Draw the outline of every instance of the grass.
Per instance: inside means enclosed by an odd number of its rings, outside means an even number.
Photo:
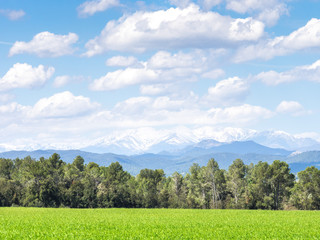
[[[55,209],[33,208],[0,208],[0,239],[123,239],[320,239],[320,212],[314,211],[265,211],[235,210],[194,210],[172,209]]]

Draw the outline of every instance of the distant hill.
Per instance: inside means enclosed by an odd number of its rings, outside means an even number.
[[[210,148],[210,144],[208,148],[208,143],[206,140],[204,145],[202,142],[201,142],[193,146],[189,146],[181,150],[181,153],[197,154],[202,153],[200,154],[209,153],[226,153],[245,154],[249,154],[249,153],[253,154],[276,155],[285,156],[289,155],[293,152],[278,148],[271,148],[255,143],[257,142],[251,141],[237,141],[229,143],[223,143],[215,142],[215,145],[211,147]]]
[[[26,151],[12,151],[0,153],[0,158],[8,158],[12,159],[30,156],[35,159],[42,157],[48,158],[54,153],[58,153],[65,162],[71,163],[75,157],[80,155],[85,159],[85,163],[94,162],[100,165],[107,166],[114,162],[118,161],[126,170],[135,175],[142,169],[146,168],[155,169],[163,169],[167,175],[171,175],[175,171],[185,174],[193,163],[197,163],[205,166],[210,158],[214,158],[219,164],[220,168],[227,169],[235,159],[240,158],[247,164],[253,163],[255,164],[260,161],[264,161],[271,163],[275,160],[281,160],[289,163],[294,173],[303,170],[308,166],[315,165],[320,165],[320,151],[305,152],[293,155],[291,151],[278,148],[270,148],[256,143],[252,141],[225,143],[220,143],[216,141],[206,140],[202,142],[188,146],[182,149],[177,149],[170,152],[164,152],[157,154],[149,153],[134,155],[124,155],[109,153],[94,153],[77,150],[48,150]]]

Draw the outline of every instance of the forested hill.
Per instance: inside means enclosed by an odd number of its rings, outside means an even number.
[[[63,161],[70,163],[74,160],[76,156],[84,157],[85,163],[94,162],[102,166],[107,166],[114,162],[119,162],[123,167],[127,171],[131,174],[137,175],[141,169],[147,168],[154,169],[162,169],[169,175],[176,171],[183,174],[187,172],[189,168],[193,163],[197,163],[201,166],[206,165],[208,159],[213,158],[217,161],[222,169],[227,169],[235,159],[239,158],[243,160],[245,164],[256,163],[260,161],[271,163],[275,160],[280,160],[288,162],[293,173],[303,170],[308,166],[316,165],[320,164],[320,151],[307,152],[296,154],[292,154],[292,152],[282,149],[269,148],[248,140],[247,142],[235,142],[228,144],[215,143],[213,147],[211,142],[204,142],[170,152],[162,152],[158,154],[150,154],[146,153],[138,155],[126,156],[128,155],[120,155],[109,153],[101,154],[75,150],[49,150],[25,151],[13,151],[0,153],[0,157],[13,159],[18,158],[23,158],[27,156],[31,156],[31,158],[38,159],[41,157],[49,158],[54,153],[58,153]]]

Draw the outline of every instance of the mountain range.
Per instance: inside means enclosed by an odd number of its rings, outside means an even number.
[[[264,161],[271,163],[275,160],[280,160],[288,162],[291,168],[292,172],[296,173],[311,165],[320,166],[320,151],[313,151],[299,152],[287,150],[280,148],[273,148],[261,145],[253,141],[237,141],[229,143],[224,143],[214,140],[208,139],[197,143],[174,149],[170,148],[158,153],[146,153],[129,155],[110,153],[96,153],[79,150],[47,150],[25,151],[10,151],[0,153],[0,158],[8,158],[12,159],[19,158],[23,158],[27,156],[37,159],[41,157],[49,158],[54,153],[58,153],[65,162],[71,163],[76,156],[80,155],[85,159],[85,163],[95,162],[100,165],[107,166],[113,162],[117,161],[129,172],[134,175],[138,174],[140,170],[145,168],[156,169],[162,168],[168,176],[175,172],[186,173],[193,163],[197,163],[205,166],[210,158],[214,158],[219,164],[220,168],[227,169],[235,159],[240,158],[247,164],[253,163],[255,164],[260,161]]]
[[[117,154],[133,155],[147,153],[153,153],[157,154],[166,151],[175,151],[191,145],[206,144],[206,141],[213,145],[212,139],[220,143],[230,143],[236,141],[253,141],[264,146],[272,148],[283,148],[292,151],[296,151],[303,152],[307,151],[320,150],[320,142],[312,138],[298,136],[292,135],[282,131],[264,131],[260,132],[255,130],[235,128],[229,128],[221,130],[208,129],[195,129],[193,132],[188,129],[182,129],[164,132],[158,131],[151,129],[138,129],[120,133],[116,133],[96,140],[87,146],[80,149],[81,150],[100,153],[111,152]]]

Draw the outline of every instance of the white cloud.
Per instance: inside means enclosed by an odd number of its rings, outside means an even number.
[[[169,92],[173,88],[172,84],[154,84],[152,85],[141,85],[140,88],[140,93],[144,95],[161,95]]]
[[[186,102],[191,102],[186,99],[179,99],[175,100],[169,99],[171,98],[167,96],[164,96],[156,98],[152,106],[155,109],[173,110],[177,111],[185,107]]]
[[[320,45],[320,19],[313,18],[304,26],[293,32],[289,35],[285,37],[277,37],[272,43],[276,46],[286,47],[290,50],[299,50],[312,47],[319,47]]]
[[[92,125],[87,124],[91,122],[90,115],[100,106],[84,97],[71,95],[67,93],[61,93],[48,98],[39,100],[34,106],[24,106],[17,103],[12,103],[5,105],[0,105],[0,134],[3,140],[0,144],[3,150],[24,150],[47,149],[78,149],[88,145],[88,141],[92,141],[90,133],[92,132]],[[95,125],[95,135],[97,129]]]
[[[129,116],[135,115],[138,114],[142,115],[147,108],[151,108],[150,107],[152,104],[152,98],[148,97],[133,97],[135,98],[130,98],[122,102],[117,103],[115,107],[114,108],[114,113],[117,114],[122,113],[120,114],[125,114]]]
[[[265,72],[260,73],[254,77],[255,80],[259,80],[268,85],[274,85],[272,86],[278,85],[282,83],[288,83],[296,81],[309,81],[320,82],[320,60],[317,61],[310,65],[303,66],[299,66],[291,70],[282,72],[271,71]]]
[[[300,103],[295,101],[283,101],[277,106],[276,111],[279,113],[285,114],[289,114],[293,116],[300,116],[308,113]]]
[[[191,81],[197,81],[199,74],[202,74],[208,67],[208,63],[209,61],[205,55],[202,51],[196,52],[198,51],[187,53],[179,52],[175,54],[170,53],[165,51],[159,51],[149,59],[146,63],[146,65],[148,68],[158,72],[161,82],[177,82],[182,81],[186,82]]]
[[[202,51],[197,51],[186,54],[181,52],[174,54],[164,51],[159,51],[152,56],[147,62],[140,62],[127,68],[107,73],[106,75],[98,79],[94,80],[90,87],[91,90],[98,91],[105,91],[118,89],[133,85],[143,84],[146,85],[154,85],[165,84],[182,81],[186,82],[197,81],[200,76],[208,67],[208,59]],[[137,59],[133,59],[117,56],[106,61],[108,64],[119,65],[119,62],[125,62],[129,63],[138,62]],[[216,74],[212,72],[212,76],[214,75],[220,74],[222,70],[217,70]]]
[[[159,51],[149,59],[148,63],[148,67],[155,69],[160,69],[181,68],[188,68],[196,66],[198,66],[206,61],[204,60],[206,60],[204,56],[199,56],[199,58],[196,57],[191,54],[186,54],[182,52],[175,54],[165,51]]]
[[[281,16],[282,15],[288,14],[288,10],[285,4],[279,4],[274,6],[273,7],[264,9],[258,14],[257,19],[263,22],[268,26],[270,26],[270,27],[275,25]]]
[[[17,103],[13,102],[14,103],[10,103],[5,105],[0,105],[0,113],[3,114],[9,114],[13,113],[22,112],[26,107],[23,106]]]
[[[205,96],[205,101],[207,101],[209,105],[218,106],[224,106],[237,105],[242,103],[248,95],[249,93],[249,87],[248,83],[241,79],[237,77],[232,77],[234,78],[229,78],[221,81],[216,84],[215,86],[208,89],[208,94],[209,95]]]
[[[259,120],[271,118],[275,114],[271,111],[259,106],[254,106],[246,104],[224,108],[220,107],[207,109],[201,109],[200,99],[196,96],[191,95],[187,98],[174,99],[166,96],[154,98],[148,97],[141,97],[131,98],[117,104],[111,112],[112,118],[114,120],[109,119],[109,121],[117,127],[125,128],[135,127],[154,126],[191,125],[211,125],[213,126],[230,124],[236,126],[240,126],[254,123]]]
[[[23,17],[24,15],[25,17],[25,12],[22,10],[10,10],[0,9],[0,15],[2,15],[6,17],[10,20],[17,20]]]
[[[232,19],[231,17],[223,16],[214,12],[202,12],[198,6],[192,4],[183,9],[177,8],[152,12],[137,12],[131,15],[124,16],[117,21],[110,21],[102,31],[100,35],[86,43],[86,47],[88,50],[85,55],[91,56],[111,50],[122,51],[144,51],[150,49],[194,48],[216,48],[234,45],[241,42],[254,41],[258,40],[264,34],[264,24],[251,18],[239,19]]]
[[[87,1],[83,3],[77,8],[79,16],[84,17],[92,16],[93,15],[97,12],[101,12],[106,10],[112,7],[119,6],[120,4],[119,0],[90,0],[92,1]]]
[[[191,94],[185,98],[176,98],[165,96],[153,98],[149,97],[140,97],[130,98],[117,104],[110,110],[101,110],[100,105],[83,96],[75,96],[69,92],[62,92],[47,98],[40,99],[34,106],[25,106],[15,103],[11,103],[0,107],[0,134],[6,141],[6,146],[13,145],[17,148],[31,149],[48,148],[61,148],[65,149],[86,147],[95,142],[97,138],[108,136],[119,136],[128,129],[136,130],[140,128],[148,129],[165,127],[165,129],[174,128],[178,138],[171,139],[170,141],[181,141],[180,137],[187,138],[186,141],[190,141],[189,137],[196,138],[206,138],[212,134],[219,135],[218,127],[233,126],[251,126],[260,120],[267,119],[273,116],[273,112],[261,107],[246,104],[233,107],[207,108],[201,105],[200,99],[196,96]],[[198,126],[207,126],[201,130]],[[215,131],[208,131],[214,127]],[[21,138],[16,138],[17,133]]]
[[[210,10],[213,7],[217,5],[218,5],[224,1],[222,0],[198,0],[199,5],[206,10]]]
[[[132,56],[125,57],[123,56],[115,56],[110,58],[106,61],[106,65],[109,66],[125,67],[134,66],[141,66],[141,62],[139,65],[139,60]]]
[[[34,106],[32,110],[31,114],[33,118],[62,118],[78,116],[82,115],[87,114],[100,107],[99,103],[92,103],[89,98],[81,96],[74,96],[71,92],[67,91],[66,92],[58,93],[48,98],[43,98],[38,101]]]
[[[189,95],[194,95],[196,94],[192,91],[194,86],[191,82],[180,80],[177,81],[169,82],[165,83],[147,84],[140,85],[139,89],[141,94],[147,96],[168,96],[176,98],[186,99],[191,96]]]
[[[88,124],[93,121],[89,117],[99,111],[100,105],[83,96],[75,96],[69,92],[62,92],[47,98],[42,98],[33,106],[25,106],[14,102],[3,105],[0,104],[0,134],[5,141],[5,145],[10,145],[9,142],[17,148],[21,147],[25,149],[53,148],[51,146],[59,146],[63,148],[73,148],[75,141],[85,136],[81,141],[85,142],[87,141],[85,132],[92,130],[92,125]],[[68,136],[66,139],[66,133]]]
[[[5,103],[3,102],[8,102],[13,99],[14,99],[15,96],[11,94],[0,94],[0,102]]]
[[[294,76],[291,74],[287,72],[279,73],[275,71],[269,71],[267,72],[263,72],[258,74],[255,78],[262,81],[264,83],[268,85],[274,85],[274,86],[279,84],[284,83],[292,82],[296,80],[296,76]]]
[[[247,13],[256,13],[256,18],[262,21],[268,25],[269,26],[273,26],[277,22],[281,15],[287,14],[288,10],[286,5],[284,1],[278,0],[227,0],[227,3],[226,8],[242,14]]]
[[[276,0],[227,0],[227,3],[226,8],[242,14],[250,12],[257,10],[265,9],[267,8],[268,9],[278,5],[280,1]]]
[[[60,75],[62,76],[57,76],[54,80],[53,85],[55,88],[59,88],[64,86],[70,83],[78,83],[83,81],[87,79],[86,78],[82,76],[74,76],[64,75]]]
[[[53,67],[46,68],[42,64],[37,67],[32,67],[31,65],[24,63],[16,63],[9,70],[0,80],[0,91],[6,91],[17,88],[28,88],[30,89],[43,86],[47,80],[51,78],[55,70]]]
[[[15,42],[11,49],[10,48],[9,57],[17,54],[21,54],[25,53],[34,54],[40,57],[57,57],[74,53],[75,49],[70,46],[78,41],[78,36],[74,33],[70,33],[67,35],[58,35],[48,32],[41,32],[34,36],[30,42],[25,42],[19,41]]]
[[[259,43],[255,45],[251,45],[240,48],[234,58],[234,62],[240,62],[247,61],[255,59],[262,59],[267,60],[271,59],[276,56],[283,56],[301,50],[320,47],[320,19],[313,18],[304,26],[293,32],[287,36],[282,36]]]
[[[180,8],[184,8],[190,5],[191,1],[189,0],[169,0],[170,4],[176,6]]]
[[[245,14],[248,13],[254,16],[254,18],[264,23],[268,26],[274,26],[282,15],[288,14],[288,8],[286,4],[285,5],[286,0],[224,0],[196,0],[197,4],[205,10],[209,10],[216,6],[221,5],[219,4],[225,3],[226,9],[234,11],[241,14]],[[190,0],[168,0],[171,4],[180,8],[186,8],[193,2]]]
[[[5,136],[1,133],[6,127],[19,124],[24,121],[25,121],[26,117],[25,118],[26,114],[30,109],[30,107],[21,105],[15,102],[11,102],[3,105],[0,105],[0,133],[3,138]]]
[[[62,75],[64,76],[57,76],[54,81],[53,85],[56,89],[57,88],[61,87],[67,84],[71,81],[71,77],[66,75]]]
[[[216,69],[209,71],[202,74],[202,77],[212,79],[216,79],[221,77],[225,75],[225,72],[221,69]]]
[[[92,84],[90,85],[90,89],[94,91],[105,91],[114,90],[129,86],[143,83],[148,82],[153,82],[157,80],[158,80],[158,75],[155,71],[145,68],[127,68],[124,70],[119,70],[112,72],[107,73],[106,75],[98,79],[94,80]]]
[[[236,124],[247,124],[251,123],[251,124],[260,120],[270,118],[274,116],[273,112],[269,110],[259,106],[254,106],[247,104],[243,104],[245,105],[238,106],[234,106],[223,109],[221,108],[214,108],[209,110],[209,117],[212,118],[212,121],[218,123],[223,124],[227,123]]]

